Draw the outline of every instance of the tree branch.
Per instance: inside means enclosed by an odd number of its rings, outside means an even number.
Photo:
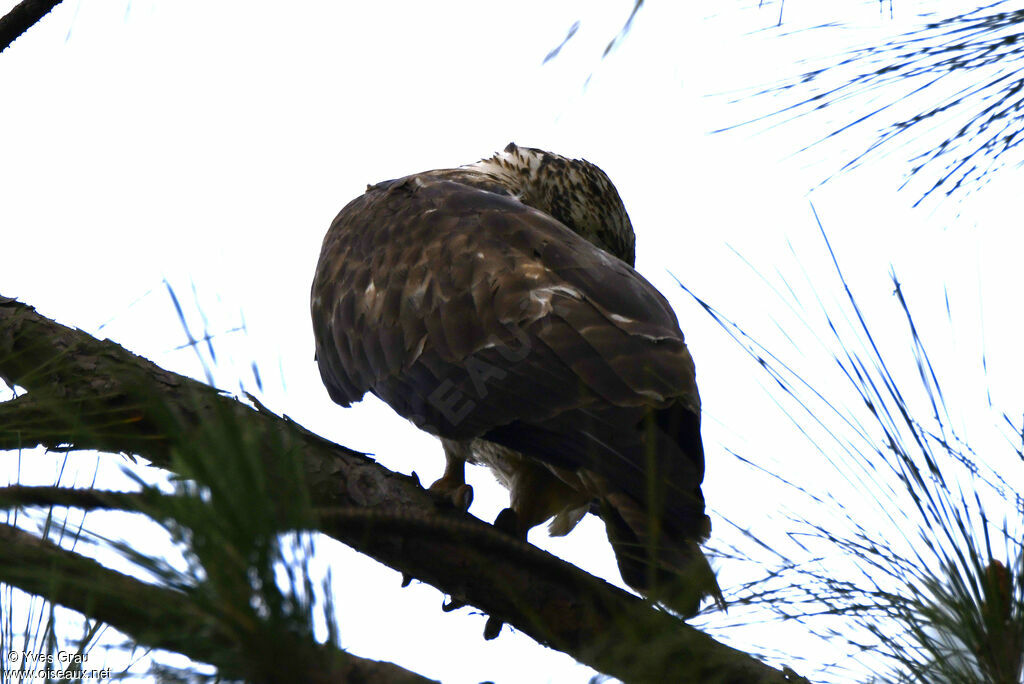
[[[104,622],[150,646],[180,653],[196,660],[216,665],[224,676],[252,676],[253,648],[240,653],[236,635],[223,634],[216,620],[205,614],[176,591],[147,584],[104,567],[92,559],[67,550],[13,526],[0,523],[0,580]],[[297,680],[328,683],[356,681],[413,684],[427,684],[432,681],[390,663],[365,659],[343,652],[296,640],[291,643],[278,643],[272,645],[291,657],[279,659],[287,669],[277,681]],[[260,664],[271,659],[262,654]],[[296,649],[301,649],[302,657],[295,657]]]
[[[471,516],[442,506],[413,478],[391,472],[360,453],[324,440],[288,419],[242,403],[192,379],[171,373],[107,340],[102,341],[42,317],[30,307],[0,295],[0,379],[27,389],[39,409],[61,415],[62,424],[75,430],[36,443],[65,443],[140,454],[167,469],[175,444],[214,445],[209,427],[233,421],[254,436],[268,463],[290,456],[301,459],[313,507],[338,511],[321,517],[320,530],[389,566],[483,610],[547,645],[566,653],[600,671],[628,681],[780,682],[797,680],[713,639],[679,620],[545,552],[509,538]]]
[[[52,10],[62,0],[23,0],[0,19],[0,52],[2,52],[19,37]]]

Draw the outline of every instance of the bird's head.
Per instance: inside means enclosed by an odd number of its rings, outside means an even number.
[[[608,177],[600,168],[585,160],[571,159],[539,149],[518,146],[511,142],[503,151],[469,166],[500,178],[524,204],[549,214],[584,238],[632,266],[635,261],[635,235],[625,208],[617,191]]]

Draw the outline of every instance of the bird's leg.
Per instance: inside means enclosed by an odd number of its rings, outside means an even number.
[[[445,470],[441,478],[436,481],[429,487],[429,491],[440,497],[442,501],[449,503],[459,510],[467,512],[473,500],[473,488],[465,482],[465,462],[471,455],[471,450],[467,442],[461,442],[454,440],[442,439],[446,462]],[[442,611],[448,612],[461,608],[466,604],[452,597],[448,602],[442,605]]]
[[[493,523],[494,527],[504,533],[525,543],[527,539],[527,535],[532,526],[524,525],[524,517],[513,506],[502,510]],[[493,640],[499,635],[504,623],[501,619],[491,615],[486,622],[483,637],[487,640]]]
[[[502,510],[494,521],[494,528],[526,544],[528,534],[531,529],[552,516],[557,509],[544,495],[538,492],[550,493],[556,481],[553,475],[547,470],[531,462],[525,461],[518,464],[510,483],[510,507]],[[504,624],[502,620],[492,615],[488,617],[484,631],[484,640],[492,640],[498,636]]]
[[[464,453],[469,449],[467,444],[452,440],[442,439],[446,460],[444,475],[429,487],[430,491],[449,501],[459,510],[468,511],[473,499],[473,489],[465,481],[465,467],[466,457]]]

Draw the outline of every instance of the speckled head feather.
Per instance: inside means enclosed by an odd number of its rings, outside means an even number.
[[[503,151],[479,162],[463,167],[491,174],[500,179],[520,201],[553,217],[587,240],[631,265],[635,265],[635,235],[626,210],[616,189],[604,171],[584,159],[572,159],[540,149],[519,146],[510,142]]]

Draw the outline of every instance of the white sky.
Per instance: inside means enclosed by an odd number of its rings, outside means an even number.
[[[772,102],[707,96],[756,86],[799,71],[794,59],[838,55],[845,44],[905,28],[917,4],[897,0],[892,21],[871,2],[786,3],[787,22],[813,23],[813,11],[864,25],[864,32],[832,30],[788,38],[756,30],[773,24],[779,8],[728,7],[708,18],[704,3],[646,2],[623,46],[602,62],[600,52],[624,22],[633,2],[265,2],[67,1],[1,56],[0,294],[20,298],[54,319],[116,341],[168,368],[203,378],[168,299],[163,280],[175,286],[195,333],[203,329],[200,307],[216,337],[218,386],[255,391],[249,362],[260,365],[266,404],[330,439],[376,455],[385,466],[432,481],[443,467],[440,446],[372,399],[346,411],[330,403],[314,364],[307,295],[322,237],[336,211],[373,181],[475,161],[514,142],[590,159],[610,174],[630,212],[638,237],[638,268],[673,301],[696,360],[704,405],[708,506],[742,524],[757,526],[786,507],[725,451],[732,449],[770,468],[789,465],[814,480],[816,454],[772,403],[770,383],[675,285],[672,274],[763,341],[785,346],[784,329],[797,341],[785,349],[828,388],[837,381],[821,348],[788,326],[786,307],[735,253],[735,249],[781,290],[779,276],[818,284],[827,304],[841,301],[807,199],[816,182],[850,156],[837,148],[787,156],[827,131],[824,118],[753,134],[753,129],[709,137],[708,131],[770,111]],[[945,365],[968,432],[984,440],[995,419],[984,398],[1019,421],[1024,405],[1019,386],[1020,174],[1011,170],[961,205],[909,209],[916,196],[896,193],[906,158],[897,153],[816,190],[810,195],[860,301],[875,315],[881,338],[903,339],[887,269],[896,268],[936,362]],[[399,575],[336,544],[322,543],[336,580],[343,646],[358,655],[389,660],[444,682],[585,682],[591,671],[506,629],[494,643],[481,640],[484,618],[467,610],[442,615],[438,591],[420,584],[401,590]],[[530,540],[621,586],[601,525],[590,519],[566,539],[546,540],[540,527]],[[486,472],[476,470],[474,514],[490,521],[508,500]],[[540,63],[577,19],[581,30],[554,61]],[[799,653],[793,632],[780,629],[776,647]],[[849,153],[871,139],[868,132],[847,140]],[[948,288],[954,329],[945,320],[943,287]],[[744,571],[722,566],[724,587]],[[982,345],[989,361],[987,379],[979,373]],[[83,469],[91,477],[92,459],[72,457]],[[14,455],[3,466],[14,480]]]

